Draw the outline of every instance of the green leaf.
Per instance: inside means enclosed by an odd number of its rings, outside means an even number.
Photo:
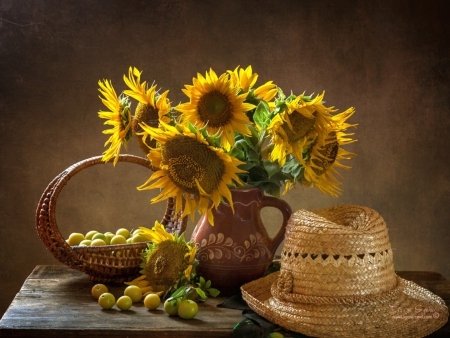
[[[268,176],[267,171],[263,168],[259,166],[255,166],[251,168],[248,171],[249,178],[254,182],[262,181],[266,181],[268,180]]]
[[[198,288],[196,288],[197,293],[202,299],[206,299],[207,297],[205,293],[202,289]]]
[[[270,122],[270,110],[268,105],[265,101],[261,101],[258,105],[254,114],[253,117],[255,124],[262,129],[266,129]]]
[[[275,173],[274,175],[270,177],[271,181],[278,181],[283,182],[287,180],[293,180],[293,176],[288,173],[284,173],[280,171],[280,172]]]
[[[258,153],[254,150],[253,149],[249,149],[248,154],[248,161],[259,162],[259,153]]]
[[[265,182],[265,183],[261,185],[261,186],[265,192],[275,197],[280,198],[280,185],[277,181],[277,183],[273,182]]]
[[[251,132],[251,136],[244,136],[244,139],[247,143],[252,149],[258,150],[259,132],[254,126],[250,125],[248,125],[248,127]]]
[[[249,148],[250,149],[254,149],[255,146],[254,145],[251,138],[252,137],[244,136],[244,140],[247,145],[247,152]]]
[[[252,138],[253,137],[257,140],[259,136],[259,131],[253,126],[252,125],[248,125],[248,127],[252,134]]]
[[[240,169],[247,171],[254,167],[254,166],[258,165],[258,163],[252,162],[248,162],[246,163],[238,166],[239,170]]]
[[[189,121],[188,124],[188,128],[192,133],[197,134],[197,131],[194,125]]]
[[[277,87],[278,95],[282,101],[283,100],[286,98],[286,97],[283,92],[281,88],[279,87]]]
[[[288,173],[293,176],[296,181],[302,174],[303,176],[303,171],[304,169],[302,165],[294,158],[293,157],[287,161],[283,167],[283,172]]]
[[[291,95],[290,93],[289,97],[286,98],[286,102],[291,102],[296,99],[296,97],[291,91]]]
[[[182,286],[176,290],[171,296],[170,298],[176,298],[180,296],[185,293],[187,288],[185,287],[187,286]]]
[[[215,297],[217,297],[220,293],[220,291],[214,288],[208,288],[207,291],[208,292],[210,296]]]
[[[207,289],[211,287],[211,280],[208,280],[205,285],[205,289]]]
[[[246,151],[247,150],[249,149],[249,145],[245,139],[246,138],[243,138],[236,140],[234,148],[240,148]]]
[[[247,158],[245,153],[241,148],[235,147],[234,147],[229,154],[230,154],[230,156],[234,157],[241,161],[245,161]]]
[[[284,112],[287,108],[287,106],[286,101],[277,101],[276,104],[276,111],[277,109],[278,113],[280,113]]]
[[[279,167],[277,162],[272,162],[268,160],[264,160],[263,163],[264,167],[268,174],[269,178],[270,178],[275,174],[281,171],[281,168]]]

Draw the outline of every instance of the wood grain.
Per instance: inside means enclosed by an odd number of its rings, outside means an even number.
[[[199,304],[199,314],[193,320],[184,320],[166,315],[161,306],[156,311],[148,311],[142,303],[136,304],[128,311],[120,311],[115,307],[110,310],[102,310],[89,293],[94,283],[89,280],[84,273],[74,270],[62,265],[53,266],[43,265],[35,268],[23,285],[0,322],[0,336],[23,337],[59,337],[63,336],[104,337],[231,337],[233,327],[243,319],[240,310],[221,308],[215,306],[225,298],[210,298],[207,302]],[[401,271],[397,274],[403,278],[411,280],[435,293],[443,298],[449,307],[450,301],[450,284],[441,274],[434,272],[423,272]],[[433,337],[450,337],[450,326],[448,322],[443,328],[431,335]],[[108,285],[109,289],[117,298],[123,294],[124,285]]]

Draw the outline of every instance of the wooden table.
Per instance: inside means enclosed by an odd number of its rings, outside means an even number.
[[[207,302],[199,305],[199,313],[193,320],[183,320],[177,317],[169,317],[163,310],[161,305],[157,311],[148,311],[142,303],[136,304],[128,311],[120,311],[115,307],[110,310],[102,310],[90,294],[93,284],[84,273],[60,265],[54,266],[37,266],[27,279],[0,322],[0,336],[29,337],[81,336],[100,337],[225,337],[231,337],[233,326],[243,319],[240,310],[221,308],[215,306],[225,298],[209,298]],[[411,280],[435,293],[443,298],[448,306],[450,305],[450,283],[438,273],[432,272],[397,272],[401,277]],[[431,335],[433,337],[450,337],[450,326],[448,322],[443,328]],[[123,294],[124,286],[109,286],[111,292],[117,297]]]

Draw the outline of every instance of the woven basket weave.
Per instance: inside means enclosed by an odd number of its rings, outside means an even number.
[[[91,247],[79,246],[69,246],[61,234],[58,227],[55,214],[57,198],[61,190],[73,176],[84,169],[95,165],[104,163],[101,156],[97,156],[79,162],[71,166],[62,172],[52,180],[43,193],[38,204],[36,214],[36,229],[42,242],[58,261],[72,268],[86,273],[92,281],[103,283],[120,283],[131,280],[139,274],[142,251],[147,248],[147,243],[139,243],[119,245],[111,245]],[[168,199],[164,216],[161,221],[167,231],[181,233],[185,230],[187,223],[187,218],[181,219],[174,211],[174,199]],[[152,169],[148,160],[137,156],[124,154],[120,156],[119,161],[137,164]]]

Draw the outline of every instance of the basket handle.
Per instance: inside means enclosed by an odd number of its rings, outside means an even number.
[[[69,167],[53,179],[44,191],[39,201],[36,212],[36,229],[41,240],[47,248],[57,260],[65,264],[71,264],[74,268],[79,255],[66,242],[59,231],[55,214],[57,198],[61,190],[74,175],[86,168],[99,164],[105,164],[102,160],[102,156],[95,156],[81,161]],[[181,214],[175,215],[173,198],[168,198],[167,203],[166,210],[161,222],[165,227],[168,232],[176,232],[180,234],[185,231],[187,224],[187,217],[181,218]],[[149,161],[144,158],[128,154],[123,154],[119,156],[119,162],[126,162],[138,164],[148,168],[154,170]]]

